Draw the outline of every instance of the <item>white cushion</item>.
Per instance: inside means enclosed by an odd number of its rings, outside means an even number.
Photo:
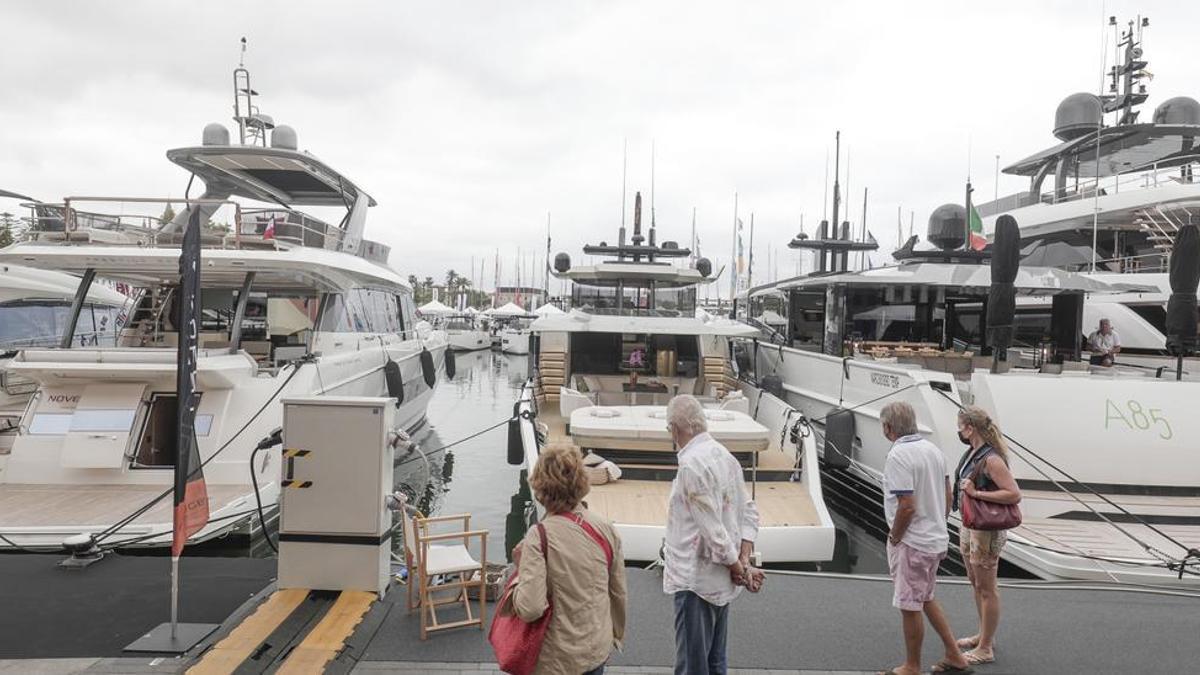
[[[612,408],[600,407],[595,407],[587,412],[593,417],[602,418],[613,418],[621,416],[621,411]]]
[[[458,544],[454,545],[428,545],[425,563],[426,570],[430,574],[445,574],[465,571],[479,568],[480,564],[473,558],[465,546]]]

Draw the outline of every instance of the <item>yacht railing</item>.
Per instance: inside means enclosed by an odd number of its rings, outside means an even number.
[[[345,231],[299,211],[275,208],[277,209],[242,209],[238,217],[238,235],[249,238],[253,237],[260,241],[268,241],[272,239],[302,246],[335,250],[340,247]]]
[[[1200,154],[1172,158],[1169,166],[1160,166],[1157,161],[1144,170],[1130,173],[1118,174],[1097,182],[1093,179],[1081,179],[1072,190],[1060,195],[1053,190],[1035,196],[1026,191],[1008,195],[975,206],[982,218],[1037,204],[1056,204],[1095,198],[1097,189],[1102,197],[1124,191],[1154,188],[1174,184],[1200,184],[1200,166]]]
[[[162,227],[167,224],[157,216],[143,213],[111,213],[81,210],[75,206],[80,203],[94,203],[137,205],[144,209],[150,205],[172,207],[177,205],[214,207],[214,212],[223,209],[232,209],[232,224],[209,219],[202,225],[201,236],[202,246],[209,248],[251,248],[276,247],[279,243],[336,250],[340,247],[345,232],[340,228],[298,211],[280,208],[245,209],[237,202],[227,200],[125,197],[67,197],[62,204],[27,203],[32,213],[25,238],[31,241],[77,241],[114,244],[131,244],[148,247],[176,247],[182,242],[182,231],[164,232]]]

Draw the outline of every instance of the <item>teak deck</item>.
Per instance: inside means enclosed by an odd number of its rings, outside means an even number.
[[[0,528],[73,527],[108,526],[126,517],[168,489],[167,485],[73,484],[0,484]],[[207,484],[211,510],[215,511],[246,495],[246,486]],[[171,523],[172,500],[169,494],[131,524]]]
[[[607,484],[593,486],[586,499],[589,509],[616,524],[639,525],[662,525],[666,523],[668,503],[672,483],[668,481],[622,480]],[[814,526],[820,524],[817,511],[803,485],[799,483],[777,481],[773,482],[759,482],[754,488],[754,499],[760,514],[760,527],[801,526]]]
[[[586,500],[589,509],[616,524],[639,525],[662,525],[666,523],[668,502],[672,481],[633,480],[621,479],[608,484],[593,486]],[[804,485],[800,483],[776,480],[746,484],[754,493],[754,498],[760,514],[760,527],[815,526],[820,524],[819,515]],[[573,438],[567,434],[565,422],[554,403],[542,405],[536,418],[548,426],[548,442],[576,444]],[[778,472],[792,468],[792,460],[775,448],[757,453],[757,466],[762,471]]]

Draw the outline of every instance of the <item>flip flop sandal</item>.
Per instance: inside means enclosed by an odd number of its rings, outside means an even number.
[[[974,650],[963,653],[963,657],[972,665],[981,665],[993,663],[995,662],[994,652],[991,656],[985,657],[976,653]]]
[[[931,668],[931,672],[936,673],[953,673],[961,675],[970,675],[975,672],[971,667],[961,668],[948,663],[944,661],[940,661]]]
[[[956,643],[960,650],[968,650],[976,648],[979,642],[979,637],[973,638],[962,638],[957,640]]]

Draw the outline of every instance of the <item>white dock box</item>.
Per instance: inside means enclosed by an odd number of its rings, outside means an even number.
[[[279,588],[372,591],[384,595],[390,571],[391,515],[385,508],[384,497],[392,491],[393,450],[390,442],[395,410],[394,399],[369,397],[314,397],[283,399],[283,463],[281,476],[278,583]]]

